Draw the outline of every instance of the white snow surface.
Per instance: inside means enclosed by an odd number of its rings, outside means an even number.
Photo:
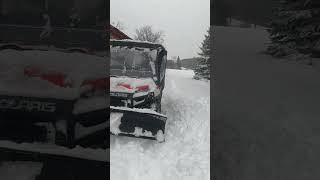
[[[121,124],[121,118],[123,117],[123,113],[110,113],[110,132],[116,135],[117,135],[122,132],[120,130],[119,127]]]
[[[320,108],[320,72],[314,68],[305,65],[274,58],[262,53],[270,39],[266,30],[223,27],[214,27],[214,54],[216,73],[216,79],[214,93],[215,118],[214,123],[214,151],[217,157],[214,162],[215,168],[213,176],[217,179],[261,180],[280,179],[300,180],[305,179],[319,179],[320,175],[319,167],[320,135],[319,126]]]
[[[194,72],[189,70],[167,70],[166,85],[163,96],[162,107],[163,113],[168,117],[167,121],[165,137],[166,141],[162,143],[155,141],[143,139],[138,139],[129,137],[111,136],[110,141],[110,146],[111,179],[116,180],[142,180],[146,179],[161,180],[165,179],[172,180],[207,180],[210,176],[210,102],[210,83],[192,79]]]

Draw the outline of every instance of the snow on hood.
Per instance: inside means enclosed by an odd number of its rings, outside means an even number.
[[[131,39],[122,39],[120,40],[112,40],[114,41],[129,42],[141,43],[145,43],[155,45],[161,45],[159,43],[155,43],[148,41],[133,40]]]
[[[79,87],[84,80],[105,77],[106,75],[106,60],[102,57],[80,53],[67,53],[55,51],[42,51],[38,50],[28,51],[4,50],[0,52],[0,94],[29,96],[46,97],[61,98],[73,98],[79,95]],[[45,72],[55,72],[64,74],[67,80],[73,81],[73,86],[66,88],[58,86],[50,82],[37,78],[32,78],[24,76],[24,69],[30,67],[38,69]]]
[[[115,92],[130,93],[134,93],[138,91],[142,88],[141,87],[147,92],[153,92],[157,89],[157,85],[155,83],[152,79],[153,78],[142,78],[140,79],[128,77],[111,77],[110,80],[110,92]]]
[[[76,79],[80,77],[89,76],[93,76],[100,77],[106,75],[106,62],[105,57],[101,57],[82,53],[68,53],[56,51],[42,51],[38,50],[28,51],[6,50],[0,51],[0,63],[1,67],[8,66],[35,66],[39,68],[66,73],[70,76],[72,76]]]

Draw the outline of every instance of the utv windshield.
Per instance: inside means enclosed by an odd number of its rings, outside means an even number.
[[[157,54],[157,50],[151,50],[147,48],[139,48],[117,47],[112,47],[111,50],[111,60],[110,64],[111,76],[118,76],[141,77],[152,77],[155,73],[155,63]]]

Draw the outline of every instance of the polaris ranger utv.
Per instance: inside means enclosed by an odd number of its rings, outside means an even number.
[[[167,58],[167,51],[162,45],[145,42],[126,40],[111,40],[110,43],[111,58],[110,67],[110,108],[111,112],[110,117],[110,121],[111,125],[110,130],[112,134],[154,139],[160,142],[164,141],[165,126],[167,117],[161,113],[161,104],[162,94],[165,84],[165,75]]]
[[[84,0],[41,0],[31,1],[9,0],[0,0],[0,150],[7,149],[6,144],[12,149],[24,151],[26,148],[30,151],[54,154],[74,149],[77,145],[86,148],[95,148],[106,149],[109,145],[109,101],[108,97],[109,83],[107,62],[108,38],[106,28],[108,24],[107,0],[92,0],[89,4]],[[79,146],[74,154],[79,157]],[[91,157],[105,162],[104,158]],[[51,151],[57,147],[57,152]],[[31,145],[27,148],[26,143]]]

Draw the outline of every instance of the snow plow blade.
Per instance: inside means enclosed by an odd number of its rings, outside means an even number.
[[[167,118],[166,116],[150,110],[148,109],[135,109],[120,107],[110,107],[110,134],[125,136],[141,138],[156,140],[159,142],[164,142],[165,138],[164,133],[165,135],[165,126]]]

